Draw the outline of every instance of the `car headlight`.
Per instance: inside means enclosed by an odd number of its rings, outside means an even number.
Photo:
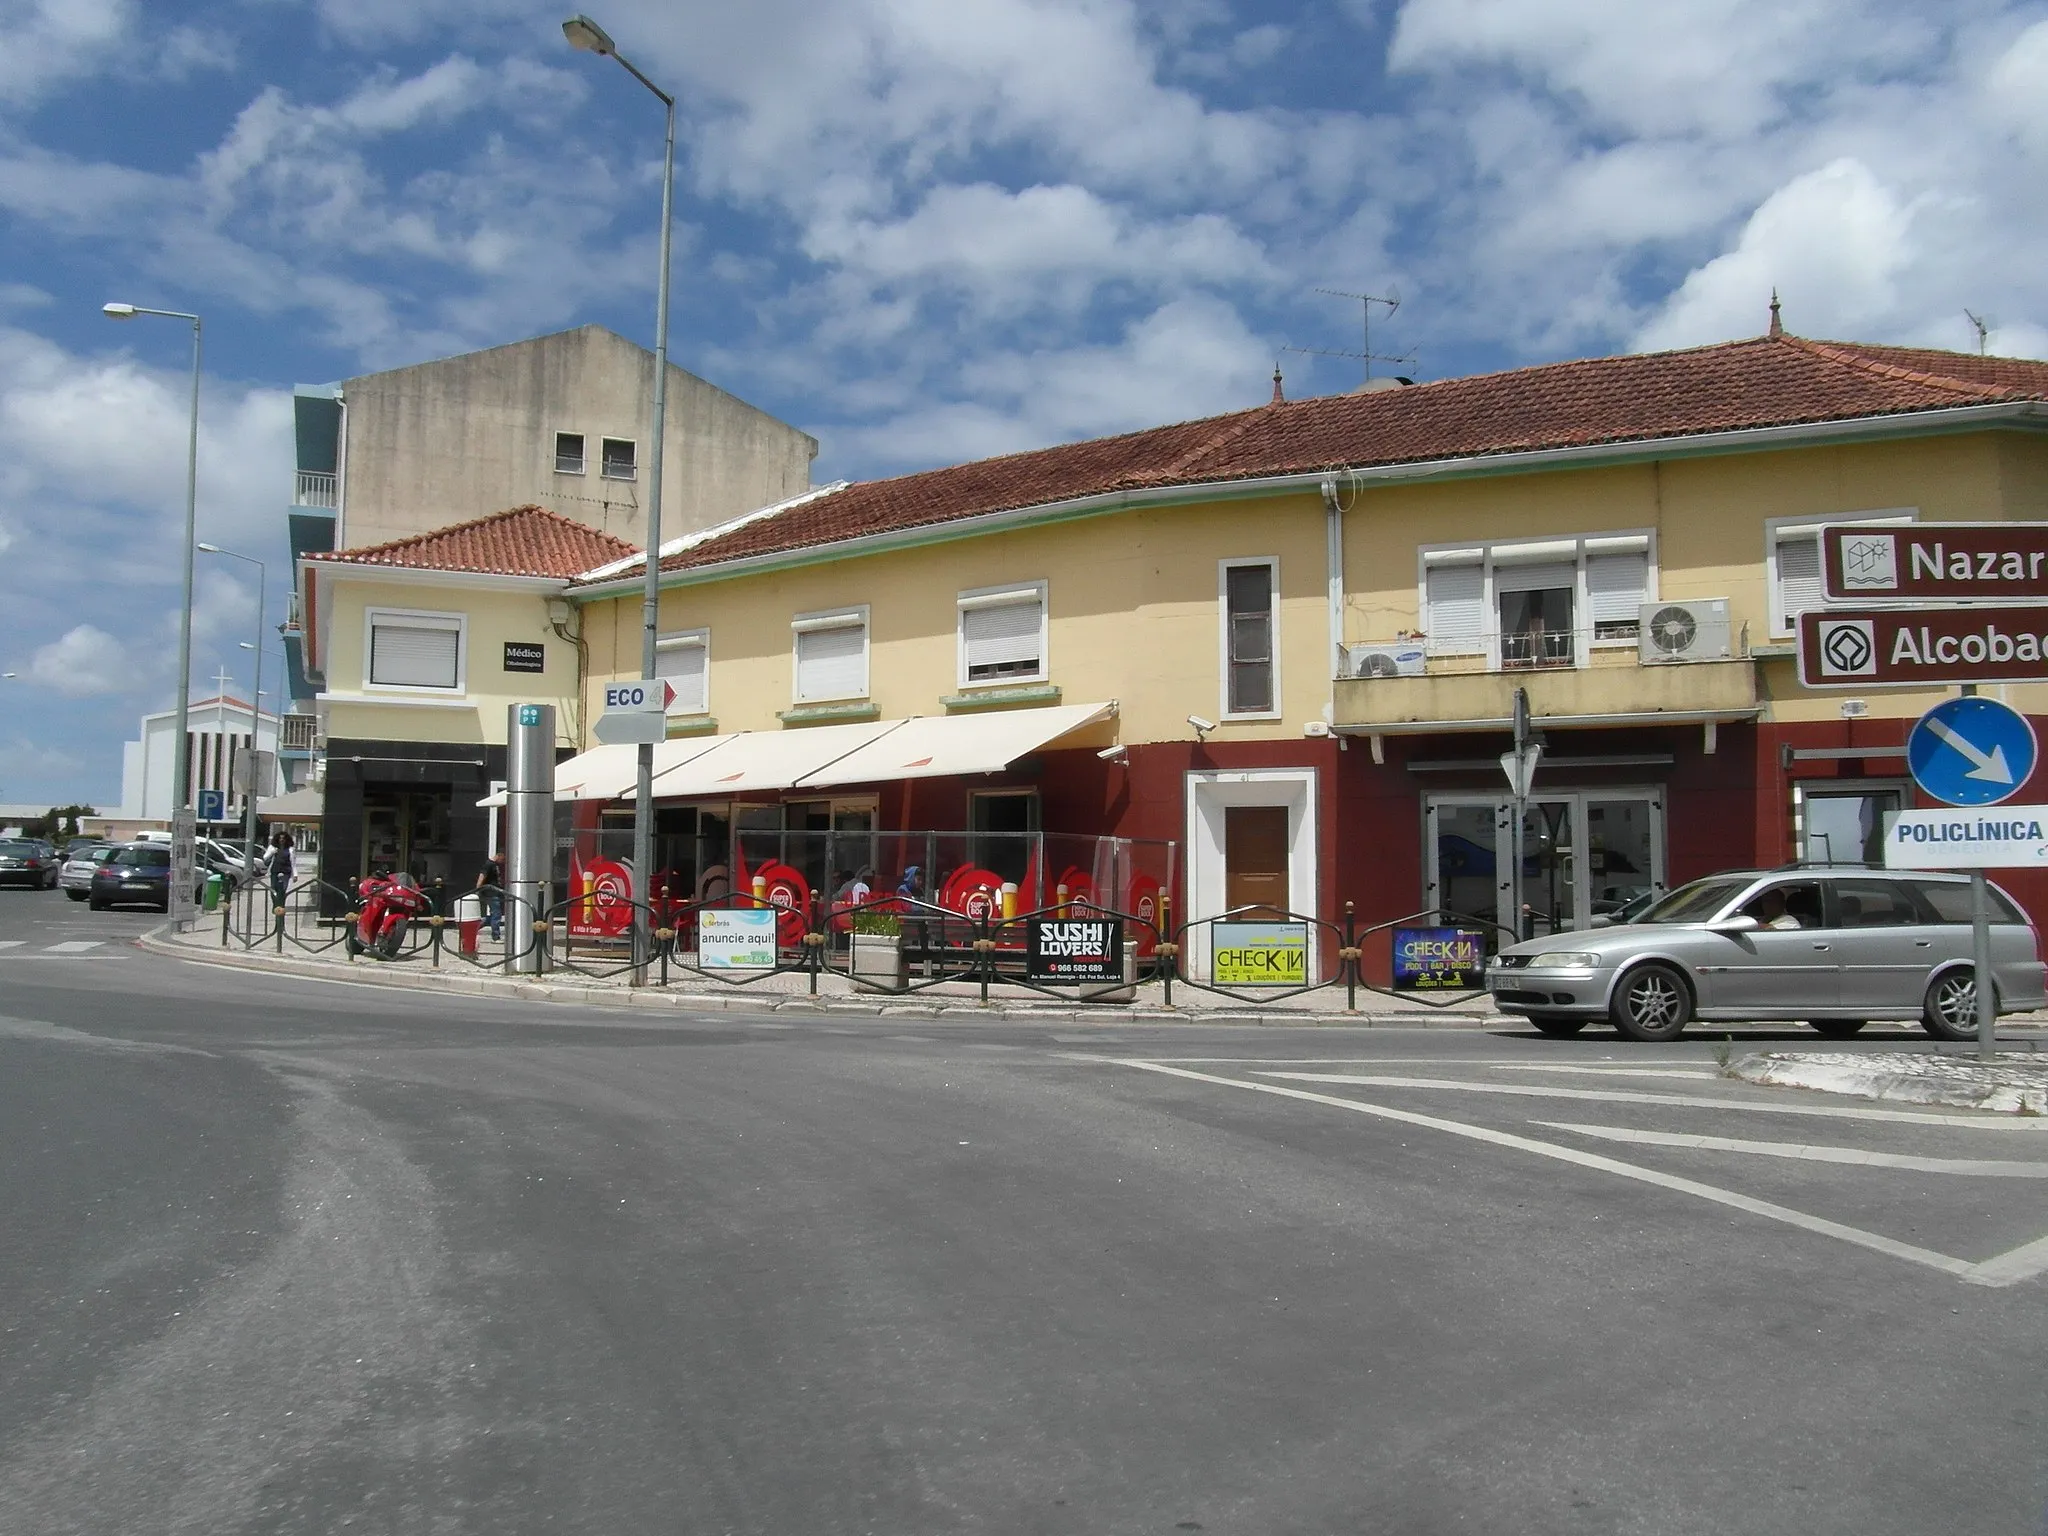
[[[1598,964],[1598,957],[1592,953],[1582,952],[1546,952],[1532,956],[1528,963],[1530,968],[1592,968]]]

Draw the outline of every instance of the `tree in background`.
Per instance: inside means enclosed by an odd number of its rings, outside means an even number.
[[[97,815],[96,809],[89,805],[74,804],[61,807],[53,807],[41,818],[24,824],[24,834],[61,844],[68,839],[82,835],[82,817]]]

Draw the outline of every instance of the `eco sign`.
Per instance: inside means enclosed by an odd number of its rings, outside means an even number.
[[[1122,921],[1116,918],[1057,919],[1032,919],[1027,928],[1027,978],[1034,981],[1117,982],[1122,980]]]
[[[1307,984],[1308,927],[1307,923],[1219,922],[1212,924],[1212,980],[1221,985],[1272,986],[1303,986]]]
[[[1479,987],[1484,967],[1484,935],[1476,931],[1432,927],[1393,929],[1393,986],[1398,990],[1467,990]]]

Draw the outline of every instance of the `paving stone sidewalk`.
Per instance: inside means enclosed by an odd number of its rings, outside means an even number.
[[[1434,1009],[1359,989],[1357,1012],[1347,1011],[1345,989],[1329,988],[1273,1004],[1251,1004],[1175,983],[1170,1007],[1161,983],[1141,983],[1131,1003],[1048,998],[1013,985],[992,984],[986,1004],[976,983],[945,983],[904,996],[857,989],[846,976],[828,971],[818,977],[816,994],[806,973],[778,973],[741,986],[673,972],[668,986],[632,987],[624,973],[605,975],[558,969],[544,976],[508,974],[498,964],[479,964],[445,951],[437,968],[425,953],[400,962],[351,961],[339,945],[313,954],[288,942],[281,954],[269,946],[222,945],[219,926],[203,923],[191,933],[175,934],[166,925],[137,942],[147,949],[238,968],[414,989],[695,1013],[717,1011],[883,1018],[1037,1018],[1104,1024],[1184,1022],[1190,1023],[1474,1029],[1522,1024],[1494,1011],[1485,997]]]
[[[1799,1088],[1860,1097],[2028,1115],[2048,1115],[2048,1051],[2005,1050],[1988,1060],[1977,1058],[1974,1046],[1930,1046],[1924,1050],[1858,1054],[1773,1051],[1744,1056],[1729,1068],[1732,1075],[1757,1084]]]

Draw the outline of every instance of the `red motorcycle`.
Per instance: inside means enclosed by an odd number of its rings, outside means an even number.
[[[344,933],[344,942],[349,953],[388,961],[398,959],[413,920],[428,914],[431,901],[410,874],[402,871],[392,876],[371,875],[363,878],[357,887],[361,905],[353,923]]]

